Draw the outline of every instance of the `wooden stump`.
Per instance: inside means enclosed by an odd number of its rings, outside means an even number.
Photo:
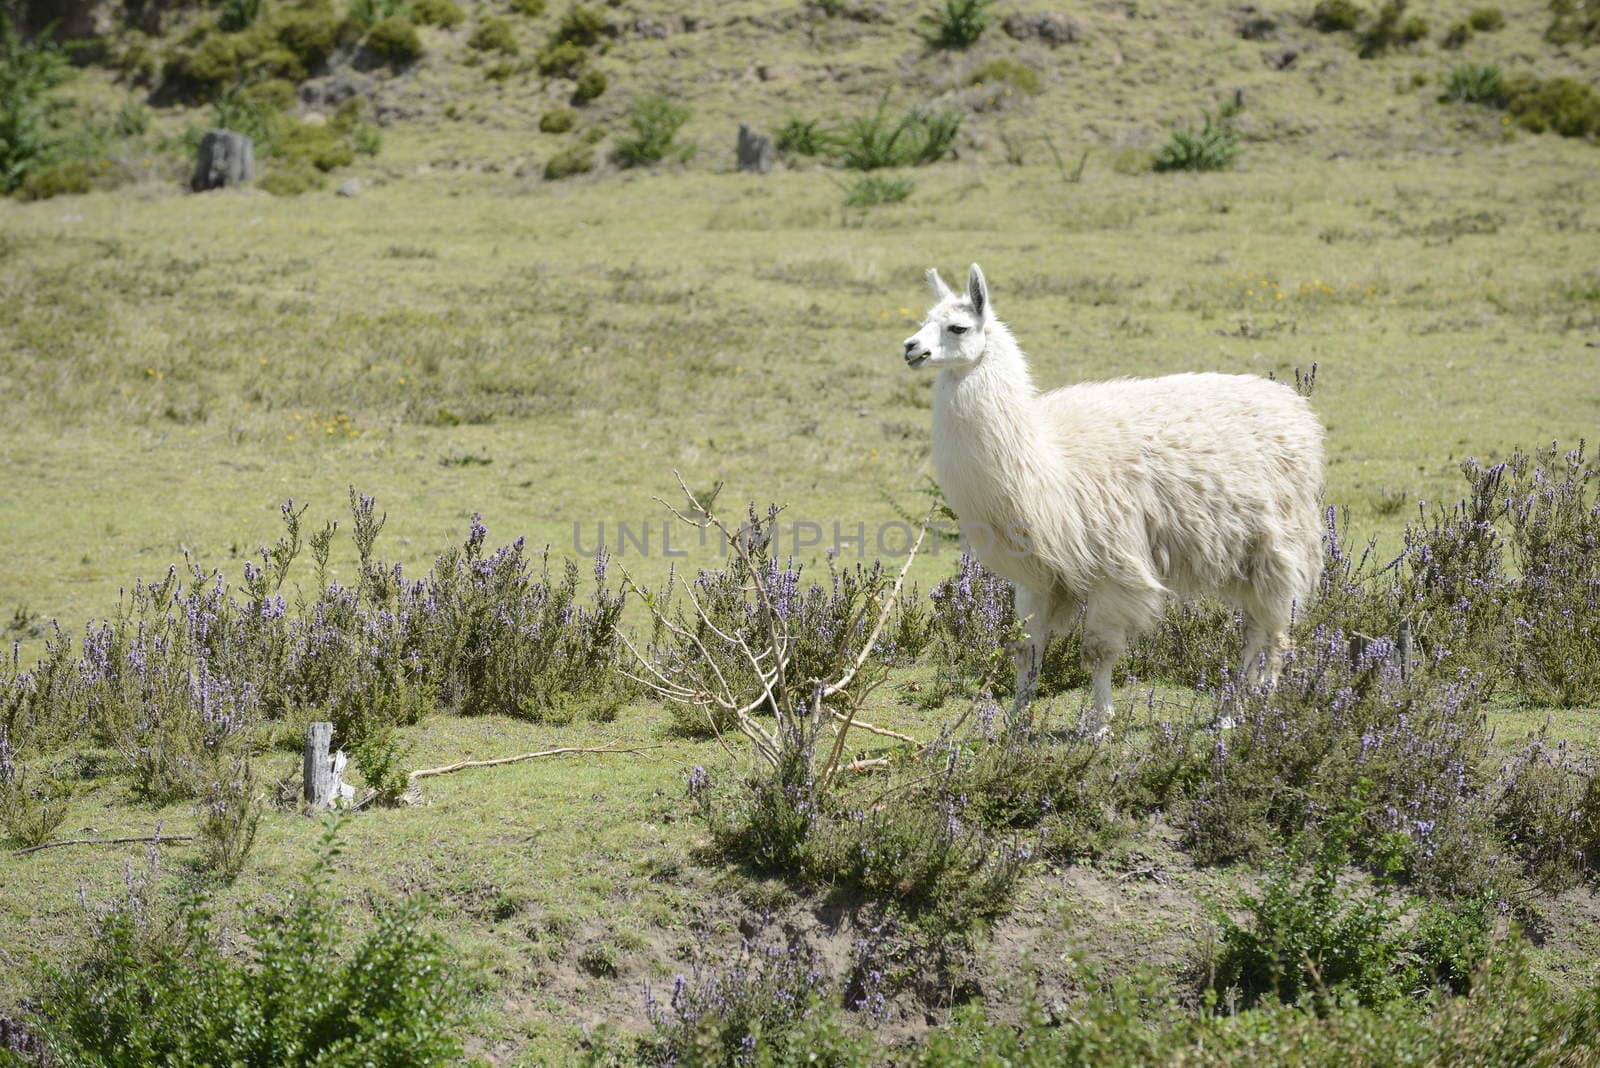
[[[741,172],[766,174],[773,168],[774,150],[771,138],[754,132],[747,124],[741,123],[739,127],[737,146],[738,167]]]
[[[253,143],[249,137],[229,130],[218,129],[209,131],[203,136],[197,151],[196,166],[190,182],[191,191],[198,192],[240,185],[251,180],[253,176]]]
[[[312,722],[308,727],[303,753],[303,799],[314,812],[333,807],[354,795],[354,789],[341,781],[347,758],[342,751],[329,755],[333,728],[331,722]]]

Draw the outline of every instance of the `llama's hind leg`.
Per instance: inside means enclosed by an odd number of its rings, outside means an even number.
[[[1085,614],[1082,644],[1083,660],[1092,677],[1090,718],[1086,726],[1098,738],[1109,734],[1109,723],[1114,713],[1112,678],[1115,665],[1126,648],[1129,627],[1091,602]]]

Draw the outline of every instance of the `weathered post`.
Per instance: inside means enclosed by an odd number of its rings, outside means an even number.
[[[354,791],[342,783],[342,775],[346,762],[346,755],[341,751],[329,756],[333,727],[332,722],[314,722],[308,725],[303,754],[303,799],[314,812],[333,807]]]
[[[763,174],[769,173],[773,165],[774,151],[771,138],[755,132],[745,123],[740,123],[738,132],[737,153],[739,170],[743,172]]]
[[[239,185],[253,178],[253,143],[248,136],[224,129],[215,129],[207,132],[202,138],[197,150],[196,166],[190,182],[191,191],[198,192]]]

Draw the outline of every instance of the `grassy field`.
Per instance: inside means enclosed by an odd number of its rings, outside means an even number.
[[[1506,5],[1510,26],[1449,55],[1432,46],[1371,62],[1284,17],[1285,39],[1306,49],[1292,70],[1270,70],[1225,3],[1084,5],[1079,42],[1053,49],[990,32],[969,54],[928,49],[909,11],[875,24],[749,0],[727,5],[648,4],[650,18],[701,17],[700,28],[658,40],[627,34],[598,61],[616,86],[583,121],[613,127],[634,88],[666,89],[693,101],[691,162],[551,183],[527,169],[564,142],[530,130],[569,90],[525,72],[497,83],[462,61],[470,28],[423,31],[430,53],[406,76],[378,76],[373,100],[393,113],[357,198],[236,191],[189,197],[160,181],[28,204],[0,199],[0,620],[24,667],[42,656],[52,619],[70,633],[116,611],[120,589],[185,559],[239,582],[244,560],[277,536],[281,501],[309,502],[308,524],[341,517],[352,485],[389,513],[379,552],[418,576],[482,514],[494,546],[521,536],[562,559],[622,522],[659,531],[677,470],[697,489],[725,483],[721,504],[784,502],[794,518],[867,529],[928,507],[930,379],[907,372],[898,351],[927,303],[921,272],[980,263],[1041,384],[1202,369],[1290,377],[1316,364],[1315,408],[1328,428],[1327,502],[1393,552],[1406,521],[1465,492],[1460,461],[1594,436],[1600,424],[1600,171],[1593,143],[1510,131],[1490,110],[1437,102],[1438,78],[1452,62],[1491,60],[1594,80],[1598,53],[1545,45],[1543,4]],[[432,779],[422,806],[364,811],[344,821],[337,887],[357,928],[377,905],[415,893],[472,978],[469,1054],[495,1064],[577,1063],[590,1029],[648,1030],[641,985],[668,987],[690,960],[727,958],[767,923],[807,933],[832,963],[848,962],[859,929],[808,891],[708,859],[706,830],[681,799],[689,767],[733,768],[715,741],[683,736],[660,704],[638,699],[607,724],[432,715],[404,731],[410,767],[615,740],[653,747],[638,755],[565,757]],[[1262,879],[1258,862],[1201,864],[1158,817],[1090,864],[1046,864],[1028,874],[1014,910],[978,940],[968,979],[999,1005],[1026,968],[1045,992],[1075,990],[1075,953],[1119,972],[1134,957],[1174,975],[1189,967],[1222,905]],[[846,208],[840,171],[805,165],[760,178],[731,173],[732,124],[747,117],[770,130],[787,114],[860,115],[891,85],[902,98],[950,100],[970,114],[957,159],[914,171],[915,193],[893,207]],[[110,899],[137,847],[0,857],[0,1017],[27,993],[27,960],[69,956],[86,930],[83,906]],[[323,827],[287,806],[270,806],[245,874],[217,893],[225,917],[280,898],[312,856]],[[1538,900],[1537,970],[1570,990],[1600,982],[1600,903],[1582,887]],[[1231,95],[1245,90],[1240,166],[1214,175],[1153,175],[1146,163],[1168,127]],[[190,832],[194,802],[140,803],[118,777],[87,776],[57,837]],[[1600,708],[1542,709],[1503,694],[1488,710],[1497,761],[1542,724],[1581,753],[1600,753]],[[958,706],[919,707],[929,667],[901,667],[866,712],[874,721],[930,739]],[[1042,92],[986,104],[967,73],[1002,54],[1040,69]],[[295,726],[281,725],[257,765],[264,783],[298,781]],[[174,844],[156,881],[168,897],[205,877]],[[674,560],[627,549],[617,560],[644,583],[660,583]],[[91,71],[66,91],[100,107],[123,91]],[[924,591],[954,567],[948,546],[912,572]],[[911,1040],[926,1029],[905,1000],[884,1033]],[[1440,32],[1460,5],[1416,4]],[[354,551],[339,542],[333,575],[354,582]],[[516,29],[531,53],[545,24],[522,19]],[[198,114],[174,109],[155,121],[174,130]],[[1134,713],[1128,745],[1147,736]],[[678,569],[714,559],[696,549]]]

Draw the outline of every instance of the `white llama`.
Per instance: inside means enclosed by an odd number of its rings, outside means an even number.
[[[932,269],[926,274],[938,301],[903,349],[908,366],[939,368],[933,411],[933,454],[938,481],[979,560],[1014,583],[1025,635],[1016,653],[1016,708],[1023,709],[1033,698],[1040,662],[1051,631],[1070,627],[1083,608],[1083,657],[1093,676],[1091,730],[1104,735],[1112,710],[1112,670],[1130,637],[1157,621],[1166,593],[1217,595],[1241,609],[1248,623],[1240,674],[1247,679],[1276,679],[1293,611],[1312,591],[1320,569],[1322,428],[1304,399],[1287,386],[1256,376],[1197,373],[1080,384],[1042,393],[1035,388],[1024,356],[1007,326],[995,317],[983,272],[973,263],[965,294],[955,294]]]

